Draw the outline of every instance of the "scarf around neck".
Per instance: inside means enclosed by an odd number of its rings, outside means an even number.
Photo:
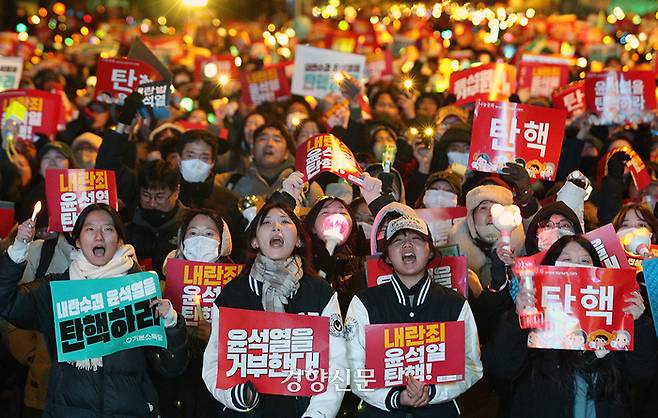
[[[257,281],[263,283],[261,299],[265,311],[276,312],[285,312],[285,306],[299,287],[299,281],[303,275],[302,258],[296,255],[283,260],[273,260],[259,253],[256,258],[250,270],[250,276]]]
[[[135,251],[132,245],[123,245],[117,249],[112,259],[106,264],[102,266],[96,266],[89,262],[84,255],[81,250],[77,249],[71,252],[71,263],[69,269],[69,276],[71,280],[79,280],[117,277],[126,275],[134,265],[135,259]],[[91,370],[95,371],[99,368],[103,367],[103,357],[73,361],[68,363],[75,365],[78,369]]]

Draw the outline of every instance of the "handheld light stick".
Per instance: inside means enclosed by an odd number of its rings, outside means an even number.
[[[262,197],[255,195],[248,195],[238,201],[238,208],[243,217],[248,221],[247,228],[255,217],[258,211],[264,204]]]
[[[37,201],[35,205],[34,204],[33,212],[31,218],[32,222],[36,221],[37,216],[41,210],[42,209],[42,205],[41,201]]]
[[[494,226],[500,231],[503,244],[505,249],[509,251],[511,250],[511,232],[522,223],[522,218],[518,206],[514,205],[505,206],[498,204],[494,204],[491,208],[491,213]]]
[[[651,244],[651,232],[646,228],[642,227],[642,228],[635,229],[624,236],[620,240],[625,250],[634,254],[637,254],[643,257],[650,252],[649,248]]]
[[[519,324],[521,329],[542,328],[544,324],[544,319],[543,312],[538,310],[535,306],[524,306],[519,315]],[[520,284],[524,290],[534,291],[533,273],[530,269],[526,269],[520,272]]]
[[[332,214],[325,218],[322,224],[322,229],[319,234],[321,238],[325,241],[326,248],[330,255],[333,255],[336,247],[344,243],[347,239],[350,233],[349,220],[342,214]]]

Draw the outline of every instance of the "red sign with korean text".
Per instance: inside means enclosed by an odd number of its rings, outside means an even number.
[[[518,93],[528,97],[551,97],[552,93],[558,88],[568,83],[569,73],[568,63],[563,63],[564,59],[559,60],[549,56],[528,56],[524,55],[519,65],[517,84],[517,89]]]
[[[467,281],[468,269],[466,256],[441,256],[439,255],[429,262],[427,269],[430,279],[436,283],[460,293],[462,296],[467,297]],[[372,287],[392,281],[393,268],[382,259],[380,255],[376,255],[367,257],[366,266],[366,270],[368,287]]]
[[[339,139],[331,134],[321,134],[308,139],[297,147],[296,156],[296,170],[304,174],[307,181],[312,179],[322,172],[331,172],[349,181],[358,185],[362,184],[360,176],[363,171],[356,160],[351,150]]]
[[[162,80],[161,76],[156,69],[144,62],[137,60],[125,58],[112,58],[104,59],[100,58],[98,63],[97,72],[97,82],[95,90],[95,98],[105,103],[114,104],[122,104],[125,98],[142,85]]]
[[[259,393],[292,396],[311,396],[325,391],[328,383],[326,378],[329,373],[329,318],[324,317],[246,310],[221,307],[219,311],[219,337],[218,368],[216,388],[227,389],[250,380]]]
[[[554,180],[559,160],[565,128],[566,111],[508,102],[492,102],[478,101],[475,110],[468,168],[484,172],[500,172],[508,161],[522,163],[532,178]]]
[[[374,51],[366,54],[366,68],[368,81],[372,83],[376,82],[384,78],[393,76],[393,62],[391,50],[384,50],[378,49]]]
[[[630,173],[633,181],[638,191],[641,191],[651,183],[651,176],[641,157],[631,148],[625,146],[615,148],[607,152],[605,156],[598,161],[597,181],[600,186],[604,176],[607,176],[608,172],[608,161],[616,152],[624,152],[630,156],[630,158],[626,163],[626,167]]]
[[[48,169],[45,174],[46,195],[49,215],[49,232],[71,232],[79,214],[85,207],[95,203],[105,203],[118,210],[118,201],[115,174],[113,170],[79,169]]]
[[[627,255],[618,238],[615,230],[612,224],[607,224],[583,235],[590,241],[596,250],[599,257],[602,263],[605,268],[620,269],[626,269],[630,268]],[[517,259],[521,261],[525,260],[530,262],[534,265],[539,265],[542,261],[546,253],[546,251],[527,257],[521,257]]]
[[[15,206],[14,202],[6,201],[0,201],[0,239],[7,238],[14,225],[14,218]]]
[[[234,57],[228,54],[209,57],[197,56],[195,59],[195,68],[194,75],[195,81],[199,82],[205,80],[215,80],[219,81],[221,76],[232,78],[238,72],[235,66]]]
[[[267,102],[274,102],[288,99],[290,96],[290,86],[287,78],[285,74],[285,67],[282,65],[276,65],[265,69],[246,73],[241,73],[240,78],[242,87],[241,88],[243,101],[247,104],[254,104],[258,105]]]
[[[25,108],[25,112],[23,116],[14,115],[22,120],[19,123],[19,131],[16,139],[26,140],[32,142],[35,134],[42,134],[50,137],[56,134],[58,122],[62,111],[62,103],[60,95],[44,91],[32,89],[17,89],[15,90],[6,90],[0,93],[0,112],[4,121],[5,117],[5,112],[13,102],[17,102]]]
[[[171,301],[173,307],[186,321],[186,325],[196,327],[201,319],[211,321],[212,306],[224,286],[230,281],[239,275],[243,268],[242,264],[228,264],[197,262],[172,258],[167,261],[166,276],[165,297]],[[204,318],[199,318],[201,313]]]
[[[558,109],[563,109],[567,111],[567,117],[570,119],[578,116],[584,112],[586,108],[585,97],[585,82],[581,80],[579,81],[573,82],[555,91],[552,96],[553,106]]]
[[[374,371],[373,379],[366,382],[369,389],[406,385],[406,375],[412,375],[425,384],[437,384],[454,382],[463,380],[465,372],[465,330],[463,321],[450,321],[452,322],[387,324],[365,325],[366,347],[366,369]]]
[[[633,316],[622,312],[630,293],[639,289],[635,276],[637,272],[633,269],[621,269],[562,267],[540,265],[533,269],[533,284],[536,294],[536,309],[544,314],[543,328],[532,329],[528,336],[528,347],[553,349],[586,350],[604,349],[618,351],[632,351],[634,343],[633,334]],[[520,275],[519,269],[515,267],[516,274]]]
[[[466,217],[467,213],[466,207],[458,206],[459,207],[441,208],[426,208],[416,209],[416,214],[426,222],[429,228],[435,246],[439,247],[448,244],[449,233],[454,224]]]
[[[655,73],[648,71],[630,71],[626,72],[614,71],[587,73],[585,80],[585,95],[587,108],[598,115],[601,124],[618,123],[629,121],[645,112],[656,108],[656,95],[655,91],[656,81]]]
[[[508,64],[496,63],[484,65],[452,73],[450,77],[450,92],[456,95],[456,104],[458,106],[478,100],[503,101],[508,99],[510,95],[516,91],[516,68]]]

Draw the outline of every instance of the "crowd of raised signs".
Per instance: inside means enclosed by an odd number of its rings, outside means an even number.
[[[449,36],[423,18],[413,37],[385,43],[377,20],[359,18],[370,30],[330,31],[322,24],[324,38],[303,45],[295,31],[268,29],[272,42],[291,46],[286,62],[238,57],[226,41],[195,56],[186,40],[184,59],[168,62],[160,52],[176,53],[166,39],[123,39],[112,55],[50,51],[61,66],[37,65],[40,61],[0,55],[0,107],[2,114],[0,174],[0,415],[11,417],[360,417],[654,417],[658,408],[658,218],[658,116],[656,106],[655,25],[643,58],[593,48],[578,59],[568,47],[568,29],[543,39],[543,50],[526,38],[510,52],[491,41],[481,51],[461,42],[454,21]],[[553,20],[553,27],[582,28],[583,21]]]

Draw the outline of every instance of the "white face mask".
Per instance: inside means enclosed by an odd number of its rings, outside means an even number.
[[[468,163],[469,155],[468,153],[451,151],[447,152],[447,156],[449,164],[459,164],[465,167],[468,167]]]
[[[546,251],[559,239],[564,236],[575,235],[572,231],[566,229],[554,228],[544,229],[539,233],[537,237],[538,241],[538,248],[540,252]]]
[[[423,203],[426,208],[440,208],[457,207],[457,195],[454,193],[442,190],[433,190],[429,189],[425,191],[423,199]]]
[[[561,261],[557,260],[554,265],[556,266],[567,267],[589,268],[593,268],[593,266],[588,265],[584,264],[574,263],[565,261]]]
[[[191,261],[206,262],[214,262],[219,256],[219,247],[220,243],[214,239],[203,236],[194,236],[183,240],[183,254],[187,260]]]
[[[213,167],[213,166],[199,159],[190,159],[186,160],[181,160],[180,165],[181,174],[184,180],[190,183],[197,183],[202,182],[207,179]]]
[[[364,232],[365,236],[365,238],[369,240],[370,238],[373,225],[371,223],[361,222],[357,222],[357,224],[361,226]]]

